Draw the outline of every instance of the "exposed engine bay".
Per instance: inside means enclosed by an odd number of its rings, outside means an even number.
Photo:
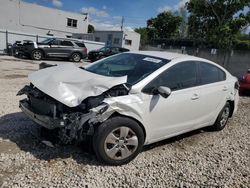
[[[110,117],[115,111],[108,111],[109,106],[107,103],[103,102],[105,98],[116,97],[121,96],[128,95],[131,88],[131,86],[127,84],[123,84],[117,85],[100,94],[100,95],[88,97],[81,102],[82,103],[75,107],[70,107],[56,100],[43,92],[37,88],[31,83],[30,85],[27,85],[16,94],[20,96],[24,94],[27,95],[27,98],[20,101],[20,107],[24,113],[37,123],[48,129],[53,130],[57,129],[59,137],[61,143],[68,144],[74,142],[80,142],[85,140],[89,136],[93,135],[96,127],[101,123]]]

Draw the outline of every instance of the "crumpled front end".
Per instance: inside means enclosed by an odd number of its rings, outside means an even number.
[[[61,142],[66,144],[76,140],[81,141],[85,139],[89,135],[93,135],[96,126],[104,121],[110,117],[115,111],[109,110],[109,104],[104,102],[104,98],[110,98],[119,96],[128,95],[130,89],[127,85],[123,84],[115,86],[97,96],[91,96],[82,101],[82,103],[75,107],[69,107],[59,101],[54,99],[37,88],[32,84],[25,87],[19,91],[17,95],[27,95],[26,99],[21,100],[19,105],[22,111],[29,117],[34,121],[40,125],[48,129],[58,129]]]
[[[41,91],[53,98],[69,107],[75,107],[81,104],[83,100],[90,96],[96,96],[100,95],[104,92],[115,86],[126,83],[127,81],[127,76],[119,77],[109,77],[96,74],[83,69],[78,67],[73,64],[65,64],[56,66],[45,69],[40,70],[33,73],[29,75],[29,79],[32,84]]]

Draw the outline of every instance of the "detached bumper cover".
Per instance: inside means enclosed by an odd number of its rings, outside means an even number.
[[[24,99],[19,102],[19,106],[22,111],[29,117],[34,121],[40,125],[48,129],[53,129],[61,127],[64,127],[64,121],[61,119],[55,118],[55,119],[51,117],[43,115],[41,115],[35,112],[35,111],[29,104],[27,100],[28,99]]]

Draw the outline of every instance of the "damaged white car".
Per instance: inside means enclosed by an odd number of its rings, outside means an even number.
[[[210,126],[215,130],[222,130],[229,119],[237,109],[238,99],[238,83],[236,78],[223,68],[216,64],[204,59],[185,55],[163,52],[131,52],[117,55],[104,59],[85,67],[78,67],[72,64],[67,64],[48,68],[32,73],[29,77],[31,84],[19,91],[18,95],[26,94],[27,98],[20,101],[20,109],[37,123],[48,129],[58,129],[61,142],[70,143],[77,141],[83,141],[87,138],[91,138],[94,150],[98,159],[108,164],[119,165],[127,163],[136,157],[144,145],[152,143],[187,132],[204,127]]]

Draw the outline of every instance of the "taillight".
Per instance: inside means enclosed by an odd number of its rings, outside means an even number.
[[[88,54],[87,53],[87,48],[84,48],[83,52],[84,50],[84,53]]]
[[[238,81],[236,82],[235,83],[235,87],[234,85],[235,89],[239,90],[240,86],[239,81]]]

